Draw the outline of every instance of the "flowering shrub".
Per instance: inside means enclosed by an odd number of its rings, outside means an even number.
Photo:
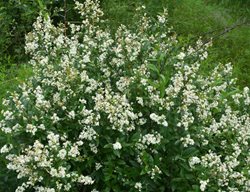
[[[39,192],[74,191],[118,191],[143,191],[148,192],[163,191],[221,191],[250,191],[250,162],[249,149],[250,129],[249,106],[250,102],[249,89],[245,88],[243,92],[235,88],[235,79],[232,79],[232,69],[230,64],[216,67],[208,76],[202,73],[202,64],[207,57],[207,49],[211,43],[203,45],[200,39],[194,47],[181,48],[176,36],[168,26],[166,10],[156,18],[148,18],[143,6],[137,10],[141,17],[133,30],[121,25],[113,37],[101,17],[103,13],[100,9],[97,1],[87,0],[84,5],[76,1],[76,6],[83,19],[80,25],[70,24],[70,35],[65,36],[63,26],[56,27],[52,25],[50,19],[39,17],[34,25],[34,31],[27,35],[26,51],[32,56],[31,62],[35,74],[27,83],[22,85],[4,101],[6,109],[2,111],[1,130],[5,136],[7,144],[1,148],[1,152],[8,162],[7,168],[17,173],[17,178],[24,182],[17,188],[16,192],[28,191],[32,189]]]

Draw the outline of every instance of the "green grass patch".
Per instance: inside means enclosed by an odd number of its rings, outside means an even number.
[[[14,91],[17,86],[24,82],[25,82],[26,79],[32,75],[32,71],[31,67],[25,64],[15,65],[17,64],[12,64],[10,65],[3,65],[0,69],[0,110],[2,107],[2,100],[7,96],[8,92]]]
[[[213,46],[210,55],[212,64],[216,65],[219,63],[226,63],[231,62],[234,67],[234,74],[239,79],[238,83],[240,87],[249,86],[250,84],[250,62],[250,25],[240,23],[246,22],[250,18],[248,13],[249,9],[247,8],[248,2],[243,0],[238,3],[232,3],[235,1],[224,1],[216,2],[216,0],[182,0],[184,1],[176,0],[161,0],[156,2],[151,0],[141,1],[143,0],[129,0],[125,1],[121,0],[108,0],[102,2],[102,6],[104,9],[105,17],[110,20],[112,30],[115,30],[120,24],[133,25],[133,18],[135,10],[137,7],[144,4],[147,8],[147,12],[152,16],[155,16],[164,9],[162,7],[167,7],[169,11],[169,20],[174,29],[181,38],[187,38],[196,41],[201,35],[205,40],[208,39],[213,38]],[[241,10],[240,13],[233,10]]]
[[[236,76],[239,80],[238,84],[242,87],[250,85],[250,76],[249,78],[250,70],[249,64],[250,58],[250,27],[247,22],[250,17],[247,14],[247,7],[245,10],[245,17],[242,17],[231,11],[236,7],[241,6],[242,10],[245,5],[241,4],[226,4],[205,3],[205,1],[197,0],[187,0],[183,1],[176,1],[175,8],[172,15],[170,15],[170,20],[178,34],[183,36],[196,37],[203,36],[208,39],[213,37],[213,46],[210,53],[210,57],[214,58],[211,62],[215,64],[232,62]]]

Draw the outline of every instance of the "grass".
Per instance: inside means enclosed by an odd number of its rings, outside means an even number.
[[[210,52],[211,62],[215,65],[219,63],[226,63],[231,62],[234,67],[234,74],[239,79],[238,83],[240,87],[249,86],[250,82],[250,25],[240,25],[230,30],[231,27],[245,20],[250,20],[250,14],[248,14],[248,9],[245,5],[243,0],[239,3],[233,3],[234,1],[229,1],[204,0],[160,0],[156,2],[152,0],[125,0],[127,1],[119,0],[106,0],[101,2],[106,16],[110,21],[112,30],[114,30],[122,23],[126,25],[132,25],[134,12],[137,6],[145,4],[150,15],[154,16],[161,11],[163,7],[168,7],[170,18],[169,18],[171,25],[173,25],[176,32],[183,38],[198,39],[199,36],[204,36],[205,39],[214,38],[213,42],[214,46],[212,47]],[[241,13],[235,11],[235,10],[241,8]],[[229,31],[224,34],[223,33],[228,30]]]
[[[213,59],[212,62],[215,63],[221,62],[222,63],[226,63],[231,62],[234,67],[234,72],[235,76],[239,79],[238,83],[241,87],[250,85],[250,62],[250,26],[244,25],[238,26],[230,31],[223,34],[226,30],[235,25],[236,23],[240,23],[244,21],[243,18],[231,11],[232,9],[227,6],[223,6],[223,4],[218,5],[216,4],[208,4],[204,1],[198,0],[185,0],[180,3],[176,4],[175,9],[171,17],[171,21],[175,27],[177,33],[183,36],[187,36],[196,37],[200,35],[205,35],[206,38],[214,37],[213,43],[214,45],[211,50],[210,54]],[[247,13],[245,19],[250,19],[249,15]],[[214,33],[208,34],[206,33],[214,31]]]
[[[26,79],[32,75],[32,70],[30,66],[23,64],[18,65],[14,64],[10,64],[12,65],[4,65],[4,66],[0,68],[0,110],[2,107],[2,101],[8,94],[8,92],[14,91],[17,86],[24,82],[25,82]]]
[[[250,15],[250,1],[248,0],[205,0],[206,3],[218,5],[225,7],[229,9],[235,14],[239,16],[241,16],[245,17],[247,15],[245,14]]]

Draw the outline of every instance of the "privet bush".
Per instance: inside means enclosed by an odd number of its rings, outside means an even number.
[[[76,1],[76,6],[83,19],[80,25],[70,24],[70,36],[65,36],[63,26],[56,27],[52,25],[50,19],[39,17],[34,25],[34,31],[27,35],[26,51],[33,57],[30,62],[33,66],[35,74],[27,83],[22,85],[4,101],[5,109],[2,113],[1,130],[5,136],[7,144],[1,148],[2,155],[6,157],[8,169],[15,171],[23,183],[17,188],[16,192],[28,191],[47,192],[65,191],[118,192],[194,191],[227,192],[250,191],[250,162],[249,149],[250,127],[249,108],[250,100],[248,87],[242,92],[235,88],[231,65],[219,65],[207,76],[201,72],[202,65],[208,56],[207,49],[210,43],[204,45],[200,39],[194,47],[181,48],[176,36],[168,26],[166,10],[156,18],[148,18],[143,6],[137,10],[141,17],[131,30],[122,24],[113,38],[101,17],[104,13],[99,9],[98,1],[87,0],[84,5]]]

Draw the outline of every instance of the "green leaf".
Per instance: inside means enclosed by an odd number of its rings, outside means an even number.
[[[118,150],[114,150],[114,154],[118,157],[120,158],[120,151]]]
[[[104,145],[103,149],[104,148],[112,148],[112,144],[108,144]]]
[[[188,158],[195,155],[199,153],[199,151],[194,147],[190,147],[185,150],[184,151],[182,155],[183,157]]]
[[[149,69],[154,72],[156,72],[159,76],[160,73],[157,67],[153,64],[148,64],[148,69]]]

